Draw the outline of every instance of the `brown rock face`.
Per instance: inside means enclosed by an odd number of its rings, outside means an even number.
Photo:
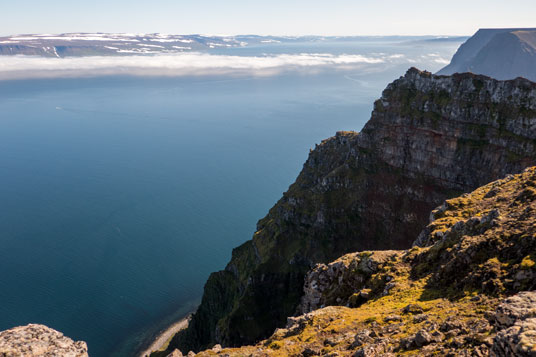
[[[287,316],[293,315],[300,300],[305,273],[315,264],[329,262],[346,253],[361,250],[403,249],[409,247],[426,224],[431,210],[443,201],[536,163],[536,84],[526,80],[498,81],[487,77],[468,74],[437,76],[411,68],[405,75],[388,86],[375,104],[371,118],[360,133],[342,132],[318,145],[311,153],[296,181],[264,218],[260,221],[252,240],[235,249],[231,261],[224,271],[212,274],[206,285],[203,300],[188,329],[173,340],[171,347],[196,350],[218,343],[229,346],[255,342],[269,335],[276,327],[284,325]]]
[[[7,357],[23,356],[28,357],[37,356],[43,356],[88,357],[88,351],[86,343],[81,341],[76,342],[57,331],[42,325],[34,324],[30,324],[26,326],[17,327],[4,331],[0,332],[0,356]]]

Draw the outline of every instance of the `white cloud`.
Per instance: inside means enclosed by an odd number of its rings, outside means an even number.
[[[270,56],[242,56],[214,55],[199,53],[181,53],[179,54],[162,54],[151,56],[134,55],[128,56],[103,56],[56,58],[48,58],[29,56],[0,56],[0,79],[44,78],[63,77],[83,77],[99,75],[113,75],[117,74],[136,75],[167,75],[172,76],[206,74],[237,73],[246,73],[260,75],[268,75],[287,70],[302,70],[306,69],[328,67],[332,68],[354,66],[367,66],[383,63],[390,58],[380,56],[346,55],[337,55],[317,53],[285,54]]]

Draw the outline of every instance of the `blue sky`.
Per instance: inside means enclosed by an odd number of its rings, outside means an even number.
[[[3,15],[0,27],[0,35],[28,33],[95,32],[156,32],[186,34],[196,33],[211,34],[259,34],[292,35],[314,34],[325,35],[412,35],[432,34],[469,35],[483,27],[536,27],[536,0],[452,0],[448,1],[396,0],[276,0],[267,1],[245,0],[154,0],[150,1],[130,0],[95,0],[91,1],[73,0],[2,0],[0,4],[0,11]]]

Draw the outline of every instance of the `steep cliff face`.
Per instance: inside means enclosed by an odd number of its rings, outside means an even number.
[[[342,132],[318,145],[311,153],[296,181],[264,218],[260,221],[252,240],[235,249],[231,261],[223,271],[212,274],[206,285],[202,302],[188,329],[177,335],[169,346],[187,350],[198,350],[216,343],[231,346],[252,343],[268,336],[276,327],[284,325],[287,317],[295,313],[301,297],[304,275],[314,264],[328,262],[348,252],[373,249],[399,249],[409,247],[427,222],[430,210],[444,200],[536,163],[536,84],[525,80],[501,81],[469,74],[446,77],[410,69],[405,75],[388,86],[375,104],[371,119],[360,133]]]
[[[328,264],[319,264],[305,276],[305,293],[301,304],[303,315],[289,318],[285,327],[276,330],[270,338],[253,346],[246,346],[236,349],[216,349],[202,352],[197,356],[361,356],[365,357],[408,356],[498,356],[527,357],[536,355],[536,292],[532,291],[536,284],[536,168],[532,167],[517,175],[513,175],[479,188],[471,193],[449,200],[432,212],[430,223],[420,236],[429,245],[401,251],[367,251],[348,254]]]

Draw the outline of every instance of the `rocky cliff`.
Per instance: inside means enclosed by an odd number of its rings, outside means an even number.
[[[319,264],[307,274],[301,308],[304,314],[289,318],[285,327],[276,330],[270,338],[255,345],[223,350],[218,346],[211,350],[201,352],[197,356],[369,356],[532,356],[536,355],[536,292],[532,291],[536,285],[536,169],[532,167],[517,175],[512,175],[446,202],[431,213],[431,222],[419,236],[419,245],[404,251],[366,251],[348,254],[328,264]]]
[[[57,331],[43,325],[33,324],[28,324],[30,325],[17,327],[4,331],[0,331],[0,356],[5,357],[17,357],[21,356],[28,357],[45,357],[63,356],[76,357],[88,357],[88,351],[86,343],[81,341],[76,342]]]
[[[536,80],[536,29],[481,29],[464,43],[459,49],[453,57],[451,63],[437,73],[439,74],[446,75],[463,72],[469,72],[487,75],[499,79],[512,79],[518,77],[523,77],[532,80]]]
[[[311,153],[296,181],[264,218],[260,220],[252,240],[233,250],[232,259],[224,270],[212,274],[206,284],[202,302],[189,327],[172,340],[170,348],[178,347],[183,351],[204,349],[216,343],[231,346],[253,343],[270,335],[276,327],[284,327],[287,317],[295,314],[303,294],[303,283],[306,272],[317,263],[329,262],[348,252],[376,249],[401,249],[409,247],[426,224],[431,210],[445,200],[536,163],[536,84],[526,80],[498,81],[487,77],[468,74],[437,76],[412,68],[404,76],[390,84],[375,103],[371,118],[360,133],[342,132],[318,145]]]

